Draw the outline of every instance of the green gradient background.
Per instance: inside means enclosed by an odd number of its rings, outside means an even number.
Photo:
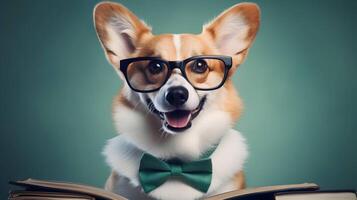
[[[234,81],[245,103],[245,112],[236,127],[246,136],[250,149],[250,157],[246,165],[248,186],[314,182],[326,189],[357,188],[357,117],[357,61],[356,57],[357,49],[357,1],[321,1],[314,0],[294,1],[276,0],[271,1],[257,1],[262,11],[261,29],[246,61],[235,76]],[[106,60],[95,34],[92,23],[92,10],[97,1],[20,1],[9,0],[1,2],[0,11],[1,104],[0,175],[1,200],[5,198],[8,189],[7,181],[11,179],[23,179],[28,177],[69,181],[102,186],[110,170],[105,164],[101,151],[107,139],[115,136],[111,116],[111,101],[122,83]],[[138,1],[130,0],[121,2],[154,27],[154,33],[181,32],[200,33],[201,25],[238,1]]]

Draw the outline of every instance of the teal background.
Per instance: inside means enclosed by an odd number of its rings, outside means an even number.
[[[304,0],[296,1],[272,0],[268,1],[256,1],[262,9],[261,29],[246,61],[239,69],[234,78],[235,83],[245,104],[245,111],[236,128],[244,134],[250,146],[250,156],[245,168],[249,186],[314,182],[326,189],[357,188],[357,117],[357,61],[356,57],[357,49],[357,1],[332,1]],[[8,190],[7,181],[30,177],[44,179],[62,180],[102,186],[110,170],[105,164],[101,151],[107,139],[115,136],[111,115],[111,100],[120,87],[121,82],[105,58],[95,33],[92,22],[92,10],[97,1],[31,1],[7,0],[0,3],[0,67],[1,102],[0,177],[1,199],[5,199]],[[227,0],[205,1],[146,1],[129,0],[121,2],[151,25],[155,33],[200,33],[201,25],[238,1]]]

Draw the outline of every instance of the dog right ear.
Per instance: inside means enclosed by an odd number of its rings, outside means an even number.
[[[217,48],[221,54],[226,55],[232,56],[233,60],[233,66],[229,73],[232,74],[235,70],[243,61],[247,55],[248,51],[252,44],[259,28],[260,20],[260,10],[257,4],[253,3],[240,3],[235,5],[223,12],[211,22],[204,26],[202,34],[213,40],[214,44]]]
[[[120,60],[130,57],[130,55],[134,53],[141,39],[146,36],[151,35],[151,28],[148,26],[125,7],[120,4],[116,3],[108,2],[103,2],[96,5],[94,9],[94,23],[97,35],[105,52],[105,54],[109,62],[113,65],[114,69],[118,71]]]

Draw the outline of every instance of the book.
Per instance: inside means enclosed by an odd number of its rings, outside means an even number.
[[[25,190],[18,190],[10,191],[9,198],[11,200],[40,200],[44,199],[49,200],[60,200],[58,199],[67,200],[126,200],[124,197],[102,189],[90,186],[66,182],[50,181],[31,179],[20,181],[10,181],[10,184],[22,187]],[[304,183],[302,184],[283,185],[251,188],[249,188],[216,195],[206,198],[208,200],[235,199],[243,200],[250,199],[262,199],[266,200],[270,199],[274,199],[274,194],[280,192],[307,191],[314,191],[319,189],[319,186],[313,183]]]
[[[28,191],[24,190],[26,191],[12,191],[9,197],[9,199],[16,200],[35,200],[33,199],[40,200],[58,200],[62,199],[69,200],[95,200],[95,198],[87,195],[76,194],[68,193],[51,192],[35,191]]]
[[[317,191],[310,191],[290,192],[286,192],[276,193],[275,196],[275,200],[357,200],[356,191],[352,190],[321,190]]]
[[[266,186],[262,187],[250,188],[239,190],[232,191],[212,196],[208,198],[205,199],[208,200],[220,200],[224,199],[235,200],[273,200],[275,199],[274,195],[276,194],[274,193],[284,192],[305,191],[315,191],[319,189],[319,185],[312,183],[305,183],[301,184],[280,185],[272,186]]]
[[[85,185],[66,182],[50,181],[41,180],[33,179],[29,179],[21,181],[10,181],[10,184],[20,186],[25,188],[25,191],[16,190],[10,192],[9,198],[10,200],[31,199],[30,196],[37,197],[32,199],[40,199],[40,197],[51,199],[60,199],[67,200],[78,199],[98,200],[96,199],[105,200],[126,200],[126,198],[111,192],[98,188],[90,186]],[[61,197],[55,197],[58,195],[65,195]]]

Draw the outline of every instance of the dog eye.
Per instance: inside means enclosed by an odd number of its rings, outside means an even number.
[[[160,62],[156,61],[151,61],[148,65],[148,69],[151,74],[157,74],[163,71],[164,69],[164,64]]]
[[[194,61],[191,66],[191,70],[196,73],[201,73],[199,74],[206,72],[206,71],[208,68],[207,62],[204,60],[201,59]]]

